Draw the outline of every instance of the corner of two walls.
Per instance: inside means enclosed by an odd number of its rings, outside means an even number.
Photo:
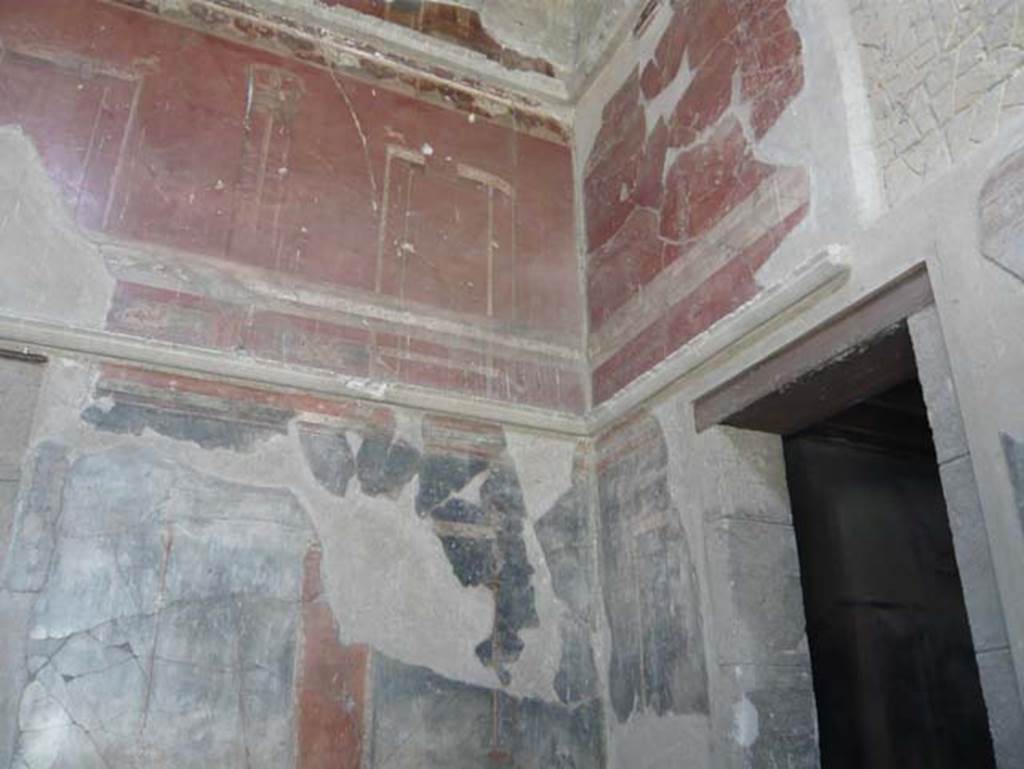
[[[602,596],[607,626],[599,654],[607,674],[608,766],[612,769],[656,769],[669,766],[744,767],[776,765],[818,766],[816,719],[794,532],[792,528],[781,440],[775,436],[721,428],[695,433],[689,393],[680,393],[644,410],[597,438],[594,444],[594,488]]]
[[[847,282],[791,318],[788,332],[769,341],[781,346],[923,265],[929,272],[951,370],[947,387],[955,387],[969,456],[944,469],[954,524],[976,527],[963,533],[963,563],[970,565],[972,625],[991,629],[993,606],[1006,617],[1007,646],[989,633],[978,642],[999,766],[1019,765],[1024,629],[1020,600],[1024,543],[1024,411],[1021,404],[1024,267],[1019,246],[1024,213],[1021,151],[1023,61],[1019,55],[1021,4],[971,2],[948,8],[927,2],[886,3],[792,0],[759,20],[788,18],[797,35],[802,87],[784,94],[778,120],[761,136],[757,134],[757,96],[743,93],[743,61],[728,97],[695,103],[717,105],[724,120],[736,112],[752,154],[751,168],[797,169],[806,175],[806,213],[736,285],[757,288],[782,281],[805,260],[828,249],[850,269]],[[587,237],[586,276],[591,289],[588,340],[594,367],[594,404],[650,369],[687,340],[686,322],[671,324],[674,296],[658,288],[664,276],[695,274],[686,257],[666,261],[665,197],[654,207],[666,170],[660,162],[659,118],[707,120],[716,113],[693,111],[687,95],[707,92],[715,71],[710,54],[697,69],[684,54],[675,83],[656,97],[668,51],[680,52],[687,40],[686,27],[673,31],[672,21],[711,4],[681,3],[673,15],[667,8],[598,83],[578,126],[577,162]],[[712,749],[753,761],[758,749],[772,750],[771,726],[786,732],[781,720],[760,719],[762,742],[738,749],[749,738],[750,704],[727,693],[728,665],[756,663],[735,653],[730,626],[736,609],[719,593],[728,582],[729,549],[742,552],[745,523],[735,528],[730,518],[747,519],[742,498],[721,505],[726,556],[713,556],[715,533],[701,535],[711,596],[702,598],[712,701]],[[706,509],[687,516],[685,504],[699,498],[694,488],[728,496],[749,486],[748,474],[721,472],[714,461],[716,441],[748,438],[727,429],[686,437],[681,465],[698,474],[672,503],[683,508],[684,529],[709,528]],[[814,721],[812,700],[806,659],[792,654],[786,674],[794,689],[775,681],[775,715],[800,713],[788,743],[797,761],[813,761],[813,735],[799,730]],[[690,422],[688,399],[759,359],[747,350],[709,374],[697,371],[651,411],[673,414],[662,422],[667,436]],[[701,329],[709,327],[743,297],[715,294],[711,278],[694,291],[684,279],[672,283],[692,292],[678,305],[681,313],[693,311]],[[736,258],[743,239],[715,238],[721,226],[711,216],[707,240],[719,246],[717,258]],[[778,518],[778,559],[798,573],[789,525]],[[748,233],[780,218],[745,218],[746,202],[721,219]],[[617,333],[610,350],[601,351],[621,304],[638,323]],[[627,750],[624,730],[610,713],[610,756]],[[770,612],[802,628],[798,602]],[[677,210],[692,215],[712,210],[700,196]],[[757,574],[762,546],[743,556],[751,574]],[[685,242],[680,250],[699,256],[701,243]],[[606,367],[607,393],[600,367],[617,356],[622,365]],[[770,631],[752,651],[773,648]],[[991,576],[976,573],[987,568],[983,552],[990,550]],[[720,715],[726,704],[737,706],[731,720]],[[928,408],[941,407],[942,397],[932,392]],[[968,52],[972,67],[956,66]],[[660,721],[649,713],[634,723]],[[721,124],[711,123],[702,142]],[[976,484],[977,501],[965,491]],[[586,211],[592,201],[600,217]]]
[[[1024,119],[1019,92],[1024,63],[1016,52],[1020,4],[967,3],[950,9],[923,2],[896,4],[792,1],[784,6],[799,37],[803,84],[763,137],[746,125],[755,164],[805,170],[808,194],[806,215],[757,268],[747,271],[756,289],[782,280],[807,257],[829,249],[850,268],[847,282],[805,309],[773,344],[792,340],[923,265],[929,272],[955,385],[970,458],[944,469],[954,525],[973,526],[957,544],[959,558],[970,567],[971,624],[987,633],[978,643],[999,766],[1020,764],[1022,630],[1019,600],[1024,546],[1024,432],[1020,394],[1024,273],[1019,244],[1024,213],[1020,130]],[[761,613],[749,611],[764,574],[798,573],[779,448],[761,447],[777,456],[778,515],[748,514],[742,491],[757,488],[748,472],[723,471],[714,458],[722,440],[762,440],[726,429],[690,436],[689,399],[756,359],[744,351],[714,372],[695,372],[650,411],[672,415],[662,421],[665,434],[683,436],[680,466],[693,468],[692,485],[658,507],[681,509],[684,530],[706,529],[687,544],[705,543],[699,575],[710,595],[701,597],[711,693],[711,752],[726,765],[772,765],[763,750],[814,766],[813,698],[803,642],[765,624],[768,615],[802,629],[799,584],[773,590],[780,603]],[[658,290],[659,281],[686,258],[666,266],[664,237],[651,226],[665,212],[644,203],[658,198],[647,169],[663,103],[644,94],[656,92],[658,43],[672,37],[672,14],[655,23],[596,88],[601,95],[580,119],[578,157],[584,212],[591,198],[602,216],[587,218],[588,257],[587,279],[605,281],[611,300],[592,290],[589,337],[592,356],[602,341],[602,317],[619,303],[671,318],[672,306]],[[622,334],[624,375],[609,386],[613,392],[654,366],[688,337],[657,323]],[[636,756],[652,749],[655,726],[634,743],[627,734],[647,723],[680,733],[654,711],[618,724],[611,709],[609,756]],[[687,114],[687,95],[711,77],[684,58],[677,86],[668,90],[674,118]],[[760,669],[767,696],[742,699],[728,683]],[[709,280],[680,305],[688,312],[715,298]],[[1007,645],[992,637],[992,606],[1005,613]],[[724,116],[743,103],[742,84],[719,102]],[[593,360],[595,404],[602,400],[600,351]],[[974,52],[972,68],[950,66],[964,49]],[[738,253],[729,239],[720,239],[719,259]],[[730,310],[708,306],[707,327]],[[753,533],[772,520],[774,541]],[[781,649],[786,663],[773,668],[773,649]],[[965,490],[972,485],[976,480],[978,510]],[[757,114],[755,97],[751,112],[740,111],[740,122]],[[928,408],[940,406],[943,398],[931,392]],[[755,217],[742,224],[755,229],[764,221]],[[715,495],[727,500],[713,513]],[[633,508],[645,509],[639,490]],[[700,242],[683,244],[699,255]],[[759,454],[749,446],[742,462]],[[904,42],[913,30],[913,52]],[[736,645],[746,635],[757,643]],[[671,735],[661,744],[673,752]],[[658,449],[645,450],[651,463]]]
[[[787,2],[722,2],[663,4],[643,34],[622,48],[580,105],[577,130],[577,166],[585,257],[588,346],[595,406],[599,405],[756,295],[761,287],[757,275],[786,237],[808,217],[811,191],[802,151],[781,160],[767,151],[772,132],[805,87],[803,44]]]
[[[772,0],[741,25],[731,13],[748,2],[665,5],[641,38],[619,50],[578,111],[572,173],[566,143],[517,132],[517,117],[425,109],[396,91],[258,54],[189,32],[199,76],[227,63],[230,77],[204,84],[198,109],[215,129],[189,147],[192,117],[160,118],[171,93],[194,75],[165,71],[112,34],[95,36],[106,63],[81,70],[46,49],[85,55],[80,23],[138,32],[167,56],[180,54],[168,32],[143,16],[77,0],[61,26],[32,22],[41,5],[4,11],[2,75],[11,87],[2,139],[3,252],[22,279],[0,285],[5,314],[361,377],[386,379],[577,413],[603,400],[828,244],[843,242],[853,279],[799,323],[811,324],[923,260],[933,276],[1002,597],[1019,594],[1024,480],[1020,337],[1019,173],[1011,99],[998,102],[1003,123],[975,120],[977,149],[913,175],[920,141],[889,157],[899,120],[879,106],[876,86],[900,71],[900,62],[861,56],[860,45],[884,33],[877,4]],[[26,458],[0,487],[6,511],[18,512],[4,575],[5,651],[26,661],[5,671],[4,741],[40,766],[59,757],[159,767],[184,739],[231,766],[264,755],[267,765],[317,767],[340,752],[353,767],[414,765],[424,755],[453,768],[514,758],[529,766],[610,767],[816,765],[814,710],[780,442],[772,437],[723,429],[693,434],[690,385],[588,443],[333,399],[301,398],[55,358],[45,372]],[[444,246],[359,221],[407,221],[419,206],[397,182],[396,163],[407,183],[421,172],[471,207],[486,204],[499,224],[510,187],[523,202],[543,183],[568,207],[542,228],[535,212],[518,211],[511,236],[527,267],[506,282],[481,280],[489,253],[500,277],[501,249],[484,244],[451,275],[431,274],[429,257]],[[403,264],[424,256],[416,286],[464,282],[465,317],[435,311],[451,298],[404,295]],[[453,120],[481,127],[469,164],[448,162]],[[988,102],[1020,80],[993,73],[967,112],[984,118]],[[1020,670],[1020,610],[1005,602],[1011,669]],[[51,102],[89,121],[42,110],[27,82],[45,77]],[[402,125],[384,131],[365,116],[384,100]],[[500,323],[502,297],[526,295],[539,280],[554,294],[509,303]],[[731,183],[703,188],[678,184],[696,171]],[[212,715],[172,726],[166,715],[204,708]],[[581,338],[596,366],[594,379],[582,382]],[[130,711],[144,720],[124,727],[113,716]],[[210,164],[198,171],[181,160],[194,154]],[[94,479],[108,479],[117,493],[99,494]],[[899,4],[912,17],[930,3]],[[63,478],[63,492],[35,478]],[[129,469],[136,485],[112,484]],[[75,564],[102,563],[87,576]]]

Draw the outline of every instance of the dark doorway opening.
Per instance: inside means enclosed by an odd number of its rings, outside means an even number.
[[[987,718],[930,428],[916,372],[909,380],[784,437],[787,473],[800,561],[818,715],[822,766],[827,769],[982,769],[995,766]]]
[[[915,351],[906,319],[933,305],[927,270],[916,268],[697,399],[693,412],[698,431],[719,424],[782,435],[800,564],[824,769],[988,769],[996,764],[932,436],[918,377]]]

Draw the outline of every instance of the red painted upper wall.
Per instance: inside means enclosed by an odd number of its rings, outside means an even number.
[[[604,109],[602,126],[586,165],[584,184],[590,348],[595,404],[604,401],[756,294],[755,272],[808,212],[808,180],[804,169],[773,166],[756,159],[756,142],[768,132],[803,86],[802,46],[784,0],[685,0],[678,5],[652,59],[638,65]],[[689,77],[678,99],[665,110],[663,95],[679,77]]]
[[[295,281],[430,316],[436,314],[498,331],[532,335],[560,344],[579,345],[581,317],[574,238],[571,152],[568,147],[358,80],[196,32],[96,0],[34,0],[0,7],[0,34],[6,51],[0,60],[0,124],[19,123],[38,146],[47,167],[81,224],[93,230],[263,270],[284,286]]]
[[[0,123],[22,125],[79,223],[112,238],[172,249],[191,264],[212,267],[227,281],[238,274],[276,301],[228,297],[207,286],[168,286],[167,279],[121,274],[108,319],[111,330],[327,370],[334,373],[579,413],[587,409],[585,379],[590,376],[595,403],[603,402],[757,293],[756,272],[807,214],[809,190],[805,169],[771,165],[758,158],[757,145],[803,87],[802,47],[784,0],[706,0],[678,3],[654,55],[636,67],[604,109],[603,124],[585,166],[586,301],[577,282],[572,148],[535,134],[537,115],[489,120],[454,107],[473,100],[452,90],[451,108],[316,64],[320,52],[308,41],[301,61],[207,34],[100,0],[35,0],[0,5]],[[590,371],[580,359],[584,305],[589,316]],[[299,289],[321,297],[312,309],[290,299]],[[670,104],[680,77],[689,78]]]

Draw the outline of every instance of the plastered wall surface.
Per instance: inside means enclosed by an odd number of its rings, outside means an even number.
[[[863,62],[866,84],[874,118],[878,157],[888,198],[894,203],[907,198],[927,182],[997,135],[1000,125],[1024,108],[1024,83],[1020,75],[1024,62],[1021,48],[1024,32],[1021,3],[998,0],[976,0],[951,4],[926,0],[895,3],[866,0],[850,3],[854,30]]]
[[[803,87],[752,151],[759,162],[806,169],[810,201],[804,217],[754,273],[755,287],[789,281],[793,270],[811,254],[826,252],[850,268],[846,283],[785,316],[786,331],[771,328],[703,368],[684,372],[673,395],[683,402],[745,370],[764,357],[921,265],[927,269],[933,286],[971,457],[959,469],[976,473],[984,545],[991,548],[992,577],[987,583],[970,532],[965,530],[965,565],[981,576],[971,597],[984,628],[993,611],[1004,614],[1009,639],[1018,639],[1021,541],[1019,435],[1022,346],[1017,319],[1024,307],[1020,276],[1019,117],[1009,105],[991,123],[984,123],[976,106],[965,107],[960,121],[975,113],[976,138],[964,143],[948,163],[933,168],[904,193],[893,195],[886,157],[885,113],[877,107],[877,57],[905,63],[891,68],[894,77],[911,74],[913,39],[909,4],[863,4],[836,2],[793,2],[786,5],[801,44]],[[1021,761],[1015,739],[1020,697],[1019,641],[997,652],[998,638],[989,634],[978,666],[984,671],[992,730],[1000,766],[1013,766]],[[660,267],[642,256],[658,252],[633,230],[622,254],[623,271],[607,284],[654,314],[666,311],[643,281]],[[580,195],[586,201],[588,162],[610,115],[619,120],[616,95],[624,92],[611,75],[599,85],[589,112],[578,115]],[[998,13],[1015,13],[1012,3],[964,6],[959,24],[943,27],[961,34],[963,18],[975,19],[963,38],[975,42],[1015,35],[1016,23],[996,24]],[[649,717],[656,726],[637,730],[634,742],[612,722],[612,755],[632,756],[664,729],[656,743],[671,754],[678,731],[669,730],[669,719]],[[1014,45],[990,44],[1002,53],[981,59],[973,74],[994,94],[1010,94],[1016,80],[996,65],[1014,60]],[[611,187],[600,212],[631,216],[635,193],[628,180],[643,167],[644,145],[619,166],[628,181],[617,197]],[[810,725],[799,713],[813,713],[806,662],[803,685],[776,689],[797,724]],[[654,53],[647,37],[615,61],[618,73],[641,72]],[[893,22],[876,28],[889,41],[877,51],[862,35],[864,13],[869,9]],[[655,353],[625,355],[628,379],[658,363],[665,348]],[[810,757],[816,735],[811,728],[779,750]],[[740,728],[715,731],[713,739],[733,750],[750,734]],[[941,392],[929,392],[929,409],[949,409]],[[689,310],[715,295],[707,289],[681,305]],[[749,766],[773,765],[752,751],[739,759]],[[723,483],[731,496],[746,485],[736,477]],[[961,496],[954,504],[969,526],[970,510]],[[730,580],[719,570],[710,583],[721,590]],[[591,272],[605,262],[591,254],[586,264]],[[699,457],[685,460],[714,477]],[[718,636],[708,647],[721,650],[728,645]],[[794,664],[790,681],[800,679],[800,664]],[[595,317],[590,317],[590,340],[595,338]],[[933,71],[951,72],[936,60]],[[717,634],[717,615],[707,623]],[[654,41],[664,32],[652,25]],[[602,397],[595,378],[595,403]],[[964,486],[948,479],[954,492]]]
[[[43,2],[5,8],[0,20],[2,38],[0,124],[18,126],[57,189],[58,204],[32,171],[32,186],[18,187],[33,151],[7,136],[6,184],[15,188],[4,200],[3,236],[18,260],[30,260],[26,229],[57,219],[61,225],[43,227],[52,245],[16,270],[33,295],[12,302],[14,312],[32,301],[93,325],[102,312],[111,331],[316,368],[343,376],[397,382],[575,412],[585,407],[583,375],[579,369],[580,315],[573,233],[571,154],[565,144],[536,136],[513,116],[495,119],[439,106],[320,67],[246,48],[142,14],[90,0]],[[85,278],[82,286],[62,285],[56,276],[73,258]],[[67,246],[67,212],[91,241]]]
[[[130,370],[51,361],[36,393],[35,426],[24,447],[19,497],[3,507],[13,524],[3,565],[5,668],[2,712],[5,766],[167,766],[187,763],[250,766],[477,766],[498,754],[524,766],[603,766],[603,726],[592,651],[593,585],[580,563],[590,563],[587,508],[574,497],[574,442],[518,436],[492,426],[253,391]],[[5,367],[5,393],[21,385],[22,370]]]
[[[814,706],[795,541],[792,529],[780,439],[773,436],[726,429],[694,434],[687,396],[681,394],[605,434],[597,441],[597,495],[602,561],[601,582],[608,621],[609,767],[663,769],[680,766],[755,767],[782,765],[816,767],[818,762]]]
[[[589,352],[593,374],[594,402],[599,404],[746,301],[759,290],[753,276],[787,234],[807,215],[807,175],[800,167],[778,167],[758,159],[756,146],[803,87],[802,46],[785,2],[728,2],[684,3],[662,10],[663,21],[647,30],[648,43],[629,49],[630,59],[608,69],[597,89],[608,98],[600,101],[600,117],[594,138],[584,135],[577,150],[584,161],[581,193],[585,235]]]
[[[102,362],[52,349],[47,367],[2,367],[5,429],[0,460],[0,651],[6,663],[0,676],[0,766],[159,766],[182,749],[226,765],[380,767],[518,765],[540,769],[816,766],[814,704],[780,444],[774,438],[724,429],[694,433],[691,401],[914,269],[928,268],[966,449],[946,456],[947,494],[974,476],[969,553],[989,550],[970,612],[1000,766],[1015,766],[1024,651],[1024,417],[1018,383],[1024,380],[1024,213],[1014,3],[939,5],[808,0],[662,4],[637,36],[626,36],[567,121],[541,104],[498,103],[425,77],[338,61],[307,41],[240,24],[230,8],[203,21],[204,34],[110,3],[16,3],[0,11],[0,311],[7,329],[40,324],[287,370],[331,376],[365,393],[361,402]],[[383,405],[395,383],[458,397],[475,409],[525,407],[535,422],[588,412],[727,327],[809,258],[827,251],[847,277],[805,299],[617,422],[582,439]],[[530,57],[546,54],[508,43],[492,2],[477,9],[497,41]],[[593,7],[577,3],[577,18],[601,28]],[[941,387],[927,395],[931,411],[944,409]]]

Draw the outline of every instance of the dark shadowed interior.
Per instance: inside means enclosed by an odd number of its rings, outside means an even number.
[[[980,682],[935,454],[920,385],[915,379],[859,404],[785,440],[786,465],[799,552],[819,723],[822,766],[831,769],[985,768],[995,766]]]

